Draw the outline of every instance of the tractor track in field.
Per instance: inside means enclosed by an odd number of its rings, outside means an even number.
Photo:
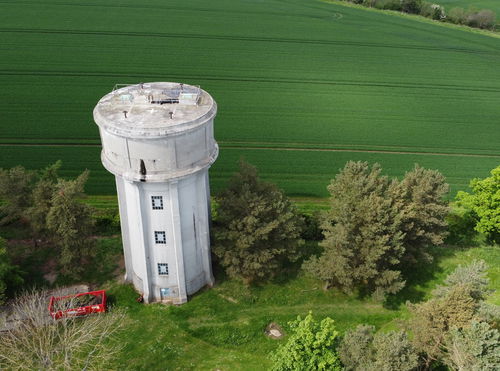
[[[422,84],[409,82],[395,83],[390,83],[374,81],[331,80],[299,79],[273,78],[223,76],[197,75],[179,75],[169,73],[168,78],[186,78],[210,81],[245,82],[256,83],[285,84],[331,85],[332,86],[352,86],[365,87],[388,88],[413,89],[438,90],[446,90],[472,92],[477,92],[500,93],[500,87],[487,86],[479,87],[468,87],[459,85],[445,84]],[[128,79],[132,78],[147,79],[151,77],[151,73],[140,73],[136,72],[122,73],[102,71],[91,71],[87,72],[75,71],[54,71],[32,70],[4,70],[0,71],[0,76],[39,76],[65,77],[69,76],[74,77],[110,77]],[[160,78],[161,74],[154,74]]]
[[[219,143],[221,149],[240,150],[261,150],[284,151],[324,152],[342,152],[346,153],[350,152],[357,153],[370,153],[389,154],[410,155],[433,156],[456,157],[499,158],[500,158],[500,155],[490,154],[455,153],[437,152],[420,152],[416,151],[388,150],[366,149],[326,148],[289,147],[256,146],[248,146],[226,145],[222,142]],[[0,143],[0,147],[7,147],[11,146],[16,147],[93,147],[97,148],[101,147],[101,144],[83,143]]]
[[[17,28],[0,28],[0,33],[50,34],[65,35],[111,36],[147,38],[155,37],[160,38],[215,40],[246,42],[288,43],[298,44],[342,46],[382,48],[416,50],[434,51],[441,52],[452,52],[472,54],[490,55],[500,57],[500,52],[496,50],[483,50],[453,47],[436,47],[421,45],[408,45],[371,42],[332,40],[286,38],[249,36],[211,35],[192,33],[171,33],[151,32],[111,31],[59,29],[39,29]]]

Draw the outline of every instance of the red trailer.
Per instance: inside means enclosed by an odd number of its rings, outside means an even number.
[[[100,290],[98,291],[94,291],[58,297],[51,296],[48,309],[51,315],[54,319],[58,319],[62,317],[82,316],[93,313],[106,312],[106,297],[105,290]]]

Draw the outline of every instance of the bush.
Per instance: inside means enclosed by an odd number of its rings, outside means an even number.
[[[500,334],[497,329],[492,328],[486,323],[473,321],[470,326],[462,329],[454,328],[451,330],[446,342],[447,354],[445,358],[445,363],[455,370],[498,370],[500,366]]]
[[[422,4],[420,12],[421,15],[435,20],[442,20],[446,18],[445,11],[443,7],[437,4],[429,3],[424,1]]]
[[[401,0],[401,7],[402,11],[407,13],[414,14],[419,14],[422,6],[422,0]]]
[[[448,12],[448,16],[447,19],[451,22],[457,24],[465,24],[466,22],[467,16],[467,12],[462,8],[458,7],[454,7]]]
[[[481,10],[478,12],[473,12],[468,14],[466,20],[467,25],[478,28],[485,29],[494,29],[495,26],[496,16],[494,12],[490,10]]]
[[[394,331],[386,333],[378,333],[374,335],[374,326],[360,325],[355,330],[347,332],[339,347],[339,356],[347,371],[383,370],[384,371],[408,371],[416,369],[418,365],[418,355],[409,341],[405,332],[401,331]]]
[[[401,9],[401,1],[399,0],[375,0],[374,4],[373,6],[378,9],[384,9],[389,10],[400,11]]]
[[[474,179],[469,183],[472,190],[471,194],[461,191],[456,195],[457,204],[472,212],[477,222],[475,226],[475,230],[486,235],[491,242],[500,242],[500,165],[491,171],[491,176],[484,179]]]
[[[323,370],[342,370],[336,350],[338,332],[336,331],[333,320],[327,317],[320,322],[314,320],[311,312],[303,319],[298,315],[297,320],[289,323],[292,333],[286,343],[278,348],[271,356],[273,364],[271,370],[276,371],[283,371],[287,370],[294,371]]]
[[[473,244],[478,235],[474,228],[477,221],[472,212],[460,207],[454,207],[446,218],[448,225],[448,229],[449,233],[446,239],[446,243],[456,245],[465,246],[469,246]]]

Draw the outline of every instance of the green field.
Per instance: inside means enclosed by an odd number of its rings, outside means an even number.
[[[21,164],[29,168],[37,168],[61,158],[64,163],[65,175],[74,175],[86,168],[93,170],[87,190],[94,194],[113,194],[115,186],[111,176],[100,166],[98,130],[91,117],[94,104],[117,83],[166,80],[198,84],[213,95],[219,106],[215,134],[221,148],[220,156],[211,172],[212,189],[219,190],[242,156],[259,167],[264,178],[277,183],[291,195],[324,197],[329,179],[350,159],[380,162],[387,174],[401,176],[417,162],[423,166],[442,170],[454,190],[466,188],[470,177],[483,177],[500,162],[500,131],[498,127],[500,108],[500,39],[394,16],[310,0],[252,1],[248,0],[178,1],[153,0],[143,4],[132,0],[84,1],[31,0],[27,1],[0,1],[0,168]]]

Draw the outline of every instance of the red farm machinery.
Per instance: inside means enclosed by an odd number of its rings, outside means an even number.
[[[63,296],[51,296],[48,309],[51,315],[54,319],[59,319],[63,317],[69,317],[82,316],[94,313],[106,312],[106,295],[104,290],[100,290],[98,291],[93,291]]]

